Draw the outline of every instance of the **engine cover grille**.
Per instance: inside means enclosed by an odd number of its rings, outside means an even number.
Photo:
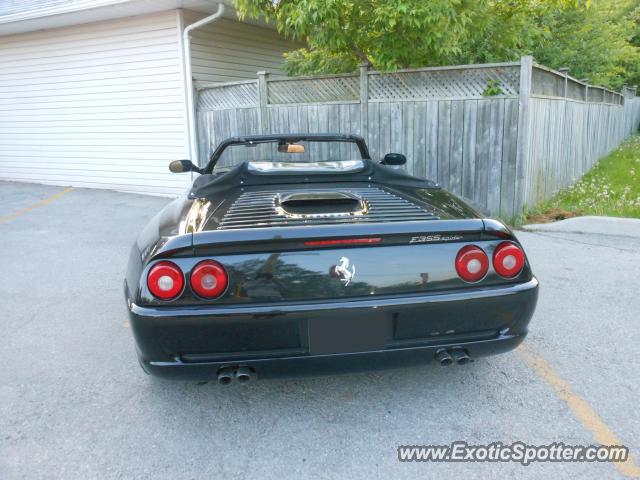
[[[344,188],[309,190],[292,189],[288,190],[244,192],[231,206],[221,220],[218,229],[266,228],[266,227],[365,223],[437,220],[433,211],[422,207],[391,192],[375,187],[364,188]],[[292,195],[301,192],[324,194],[332,193],[349,195],[361,199],[364,208],[353,212],[304,215],[290,214],[280,206],[280,199],[288,195]]]

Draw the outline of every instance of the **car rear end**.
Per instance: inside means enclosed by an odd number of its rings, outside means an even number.
[[[452,196],[438,198],[438,209],[403,192],[368,185],[347,187],[291,189],[255,189],[225,200],[214,223],[192,234],[191,246],[152,258],[142,269],[139,284],[128,293],[128,304],[141,362],[145,370],[159,376],[217,380],[223,383],[267,376],[326,373],[412,364],[436,360],[443,365],[510,350],[523,340],[537,300],[537,284],[519,241],[501,223],[464,212],[464,205]]]

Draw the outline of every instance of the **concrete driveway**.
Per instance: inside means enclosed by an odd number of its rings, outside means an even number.
[[[122,281],[130,246],[143,225],[168,199],[103,191],[0,182],[0,294],[0,358],[0,479],[87,479],[340,478],[488,478],[507,477],[616,478],[640,473],[640,416],[637,404],[640,393],[640,241],[639,237],[548,231],[520,234],[541,285],[539,304],[524,349],[463,366],[441,367],[437,365],[351,375],[290,380],[263,380],[251,385],[222,388],[216,385],[163,381],[145,376],[136,363],[133,341],[123,305]],[[400,463],[397,458],[398,445],[446,444],[460,439],[475,444],[523,442],[530,444],[566,444],[621,443],[631,448],[636,463],[537,463],[525,467],[515,463]]]

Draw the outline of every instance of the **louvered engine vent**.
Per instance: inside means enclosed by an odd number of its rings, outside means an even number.
[[[437,220],[433,212],[399,196],[376,187],[352,188],[307,190],[294,189],[277,192],[265,191],[243,192],[225,214],[217,229],[265,228],[263,227],[386,222]]]

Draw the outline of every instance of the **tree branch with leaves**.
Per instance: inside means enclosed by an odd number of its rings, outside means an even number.
[[[531,54],[540,62],[554,68],[569,67],[572,75],[618,88],[625,82],[640,78],[640,8],[635,0],[235,0],[240,17],[264,17],[274,22],[280,33],[303,46],[286,54],[286,70],[289,75],[354,72],[359,64],[366,63],[381,71],[428,66],[509,61],[517,60],[520,56]]]

